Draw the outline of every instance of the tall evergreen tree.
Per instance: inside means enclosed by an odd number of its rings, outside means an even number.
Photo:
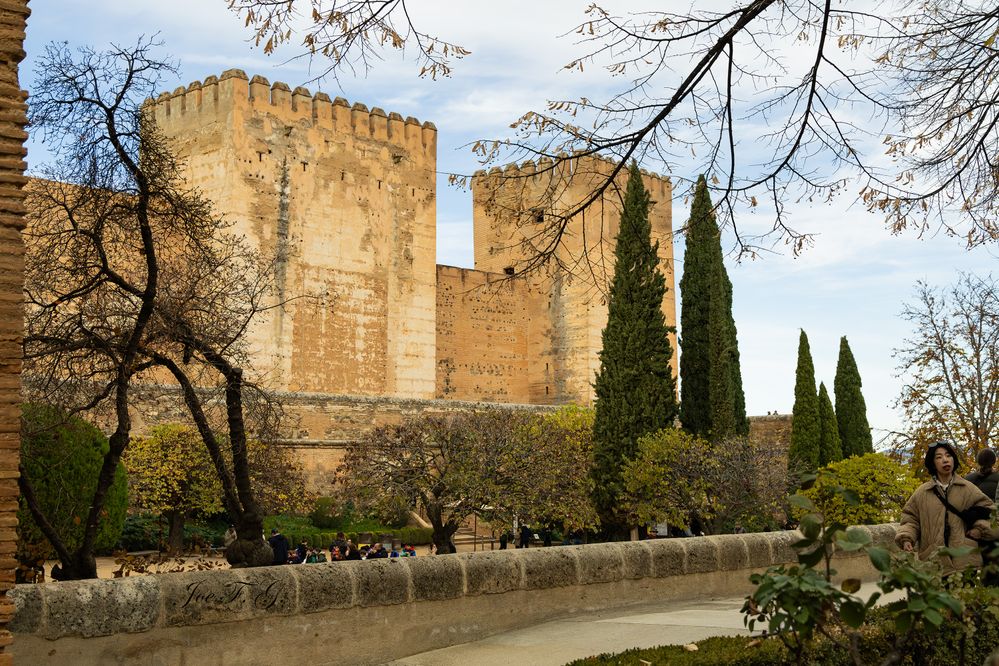
[[[636,163],[630,169],[615,251],[615,268],[609,295],[607,327],[603,331],[599,370],[595,378],[596,408],[594,427],[594,501],[606,533],[614,535],[625,535],[629,527],[626,518],[619,509],[619,499],[623,491],[621,472],[626,458],[634,458],[639,437],[672,425],[677,413],[676,388],[670,365],[672,352],[661,304],[666,290],[665,279],[659,270],[658,245],[651,242],[651,228],[648,217],[649,199]]]
[[[819,466],[821,433],[819,414],[819,401],[816,391],[814,367],[807,336],[803,330],[800,332],[795,389],[795,398],[792,415],[792,423],[791,442],[789,452],[789,462],[803,465],[807,470],[814,471]]]
[[[841,338],[836,374],[834,380],[835,410],[844,457],[873,453],[872,436],[866,413],[866,404],[861,390],[862,384],[858,368],[846,337]]]
[[[818,397],[820,433],[819,456],[819,466],[824,467],[830,463],[838,461],[843,458],[836,417],[830,397],[824,383],[820,383]]]
[[[698,180],[692,204],[686,240],[683,275],[680,282],[682,351],[680,359],[681,394],[680,417],[684,428],[693,434],[718,439],[734,434],[748,435],[748,421],[746,417],[735,322],[732,313],[733,290],[724,265],[720,232],[714,215],[706,181],[702,175]]]

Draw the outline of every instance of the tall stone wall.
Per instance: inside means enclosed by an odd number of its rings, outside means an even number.
[[[550,335],[543,342],[550,346],[550,359],[532,358],[532,371],[541,372],[542,365],[549,367],[545,384],[551,386],[552,402],[590,404],[593,399],[592,383],[599,366],[598,353],[602,345],[601,336],[607,320],[607,295],[613,274],[615,245],[627,172],[623,173],[592,203],[571,221],[559,238],[552,269],[540,286],[548,297],[530,317],[548,320]],[[556,216],[585,200],[610,173],[613,163],[590,157],[568,161],[553,170],[550,161],[531,162],[478,173],[473,181],[474,253],[476,270],[503,273],[523,267],[536,252],[555,238],[544,228]],[[671,181],[646,172],[642,178],[652,200],[650,215],[653,242],[659,242],[660,269],[666,278],[667,291],[662,306],[668,326],[676,323],[671,217]],[[677,360],[675,336],[670,336],[675,374]],[[540,378],[532,377],[532,382],[542,383]]]
[[[551,404],[554,400],[551,378],[551,326],[544,310],[548,297],[534,284],[522,279],[510,280],[506,275],[437,265],[437,397],[441,399],[506,403]]]
[[[234,224],[234,229],[278,262],[273,302],[280,305],[263,316],[250,335],[256,365],[288,390],[430,398],[435,395],[436,185],[436,129],[432,124],[337,99],[254,76],[251,81],[241,70],[232,70],[159,96],[153,107],[157,123],[172,140],[191,184],[201,189]]]
[[[12,664],[11,646],[12,637],[7,628],[15,608],[5,594],[14,584],[18,490],[21,348],[23,332],[22,294],[23,288],[23,246],[21,236],[24,212],[22,189],[25,183],[25,94],[19,86],[18,65],[24,56],[23,45],[26,21],[29,13],[26,0],[0,0],[0,594],[0,665]]]
[[[788,414],[778,415],[753,416],[749,417],[750,431],[749,435],[751,443],[758,444],[778,444],[786,451],[790,446],[792,415]]]
[[[419,399],[277,391],[271,396],[281,402],[285,415],[281,436],[273,445],[287,447],[303,465],[309,490],[326,495],[332,488],[336,469],[343,460],[346,445],[361,438],[375,428],[430,414],[443,414],[488,408],[499,409],[541,411],[551,409],[545,406],[475,402],[458,400]],[[148,386],[133,387],[131,413],[134,434],[142,435],[155,425],[170,423],[190,423],[190,417],[176,387]]]

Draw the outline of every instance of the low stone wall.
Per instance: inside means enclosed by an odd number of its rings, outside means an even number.
[[[142,576],[123,579],[22,585],[9,593],[16,605],[14,654],[20,663],[139,664],[378,663],[581,612],[653,601],[746,594],[750,589],[749,574],[775,564],[797,561],[791,544],[801,536],[795,531],[474,553],[442,556]],[[841,553],[835,560],[840,577],[874,578],[874,571],[865,555]],[[868,526],[875,543],[890,544],[894,525]]]

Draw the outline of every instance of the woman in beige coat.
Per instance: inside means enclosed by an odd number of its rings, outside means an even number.
[[[896,543],[907,552],[916,549],[919,559],[925,560],[933,556],[939,547],[978,547],[975,540],[994,536],[989,524],[993,502],[972,483],[957,475],[958,461],[954,447],[949,442],[936,442],[928,448],[924,463],[932,479],[917,488],[905,505],[895,539]],[[946,575],[970,565],[981,566],[981,556],[976,552],[959,558],[942,555],[938,558]]]

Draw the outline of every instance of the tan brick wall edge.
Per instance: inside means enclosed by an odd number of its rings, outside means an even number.
[[[145,663],[327,663],[333,655],[343,663],[379,663],[580,612],[666,599],[688,599],[716,595],[733,596],[749,592],[748,573],[797,560],[791,546],[801,535],[791,531],[489,552],[387,560],[299,565],[133,577],[127,579],[20,585],[11,593],[18,610],[12,628],[28,663],[107,664],[141,659]],[[863,553],[839,553],[834,564],[840,575],[873,579],[875,571]],[[878,545],[891,544],[896,525],[865,526]]]
[[[16,542],[17,481],[19,449],[21,346],[23,331],[22,297],[23,283],[23,248],[21,233],[24,224],[23,187],[25,183],[25,94],[19,86],[18,65],[24,56],[23,46],[28,9],[26,0],[0,0],[0,589],[5,591],[13,588]],[[15,611],[12,604],[5,596],[0,602],[0,666],[13,663],[11,652],[12,637],[6,626]]]

